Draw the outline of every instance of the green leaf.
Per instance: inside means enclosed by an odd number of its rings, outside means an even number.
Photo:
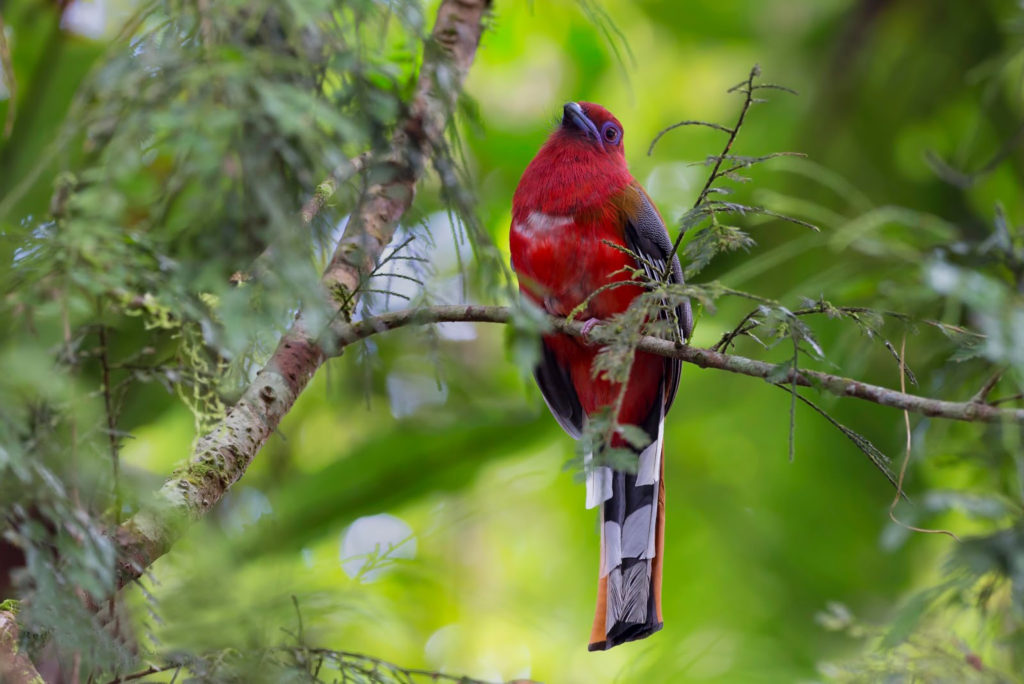
[[[636,449],[642,449],[651,443],[651,437],[645,430],[636,425],[620,424],[617,428],[617,432],[623,437],[630,446]]]

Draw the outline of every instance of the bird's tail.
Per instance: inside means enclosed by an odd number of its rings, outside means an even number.
[[[588,508],[601,505],[601,559],[596,612],[588,648],[592,651],[608,649],[625,642],[644,638],[663,628],[661,602],[665,494],[663,474],[663,426],[659,425],[657,439],[641,452],[636,475],[601,466],[588,475]]]

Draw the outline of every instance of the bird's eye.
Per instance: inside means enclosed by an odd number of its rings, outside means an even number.
[[[621,132],[619,128],[613,123],[607,121],[602,128],[602,134],[605,141],[614,144],[620,140]]]

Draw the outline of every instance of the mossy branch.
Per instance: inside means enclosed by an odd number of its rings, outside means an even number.
[[[43,684],[44,680],[26,655],[19,647],[19,630],[17,624],[16,611],[12,601],[4,601],[0,608],[0,682],[8,682],[12,684]]]

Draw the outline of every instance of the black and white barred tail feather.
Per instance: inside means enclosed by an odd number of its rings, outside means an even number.
[[[587,508],[601,507],[601,553],[599,591],[596,614],[589,646],[589,650],[604,650],[625,642],[645,637],[662,627],[660,600],[661,567],[659,531],[663,529],[664,514],[663,447],[664,405],[652,418],[657,418],[657,423],[648,427],[655,439],[639,453],[637,473],[632,474],[602,466],[592,470],[587,479]]]

